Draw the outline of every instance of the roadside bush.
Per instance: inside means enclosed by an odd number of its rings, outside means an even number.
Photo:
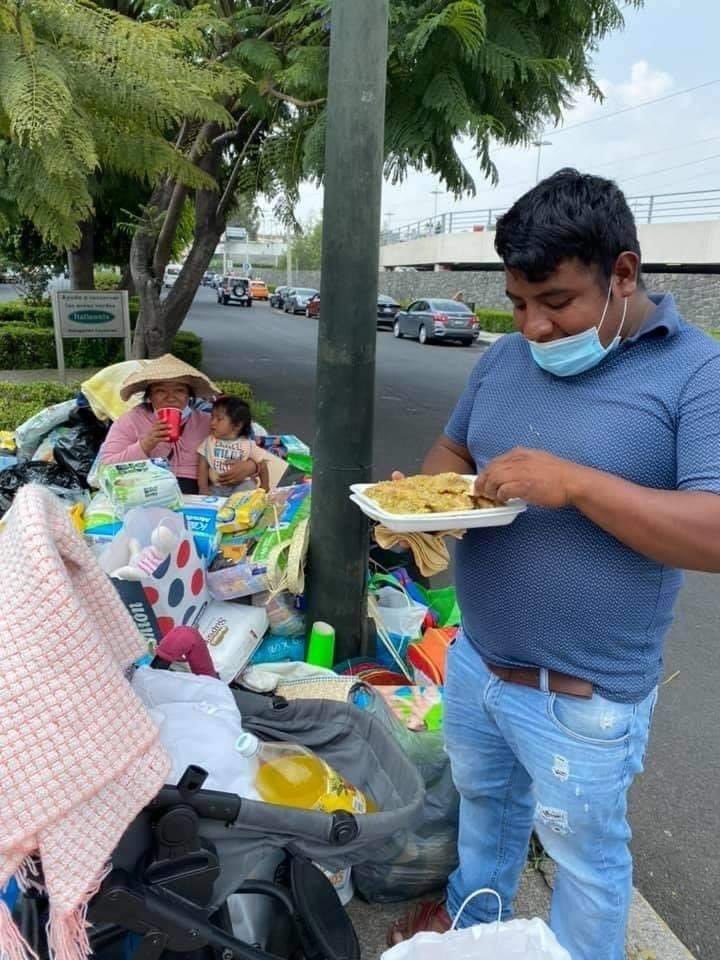
[[[5,322],[0,324],[0,369],[13,370],[42,369],[54,369],[57,365],[53,330],[47,327],[35,326],[29,323]],[[64,341],[66,367],[83,369],[103,367],[123,360],[123,345],[121,340],[94,339],[73,339]],[[171,349],[176,356],[195,366],[200,366],[202,361],[202,340],[194,333],[182,330],[174,340]]]
[[[20,299],[16,299],[0,303],[0,324],[9,323],[17,323],[28,324],[39,327],[52,327],[52,308],[48,305],[31,305]]]
[[[274,409],[272,405],[264,401],[255,400],[250,386],[240,381],[216,380],[215,382],[222,392],[232,396],[236,396],[244,400],[250,405],[252,413],[253,419],[258,423],[265,427],[269,431],[272,425]]]
[[[719,329],[715,329],[709,331],[711,337],[717,340],[720,340],[720,331]]]
[[[12,430],[44,407],[72,398],[80,388],[80,383],[61,384],[47,381],[38,381],[30,384],[21,384],[0,382],[0,429]],[[255,419],[266,427],[271,425],[272,407],[266,403],[254,400],[250,387],[245,382],[223,381],[219,384],[226,393],[242,397],[251,403]]]
[[[117,290],[121,279],[121,274],[109,269],[96,269],[94,272],[94,282],[96,290]]]
[[[273,284],[267,284],[267,288],[270,295],[274,294],[276,290],[277,285]]]
[[[9,322],[16,323],[31,324],[38,327],[53,328],[53,319],[52,308],[50,304],[35,305],[29,304],[22,300],[16,299],[0,303],[0,324]],[[129,308],[131,328],[134,329],[140,309],[138,297],[129,298]]]
[[[483,331],[501,334],[512,333],[517,329],[514,326],[512,313],[494,309],[479,308],[475,312],[480,322],[480,327]]]

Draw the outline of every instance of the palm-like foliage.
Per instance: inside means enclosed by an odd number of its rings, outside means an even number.
[[[213,182],[175,148],[168,135],[183,121],[212,119],[223,125],[232,122],[223,100],[239,90],[241,74],[211,64],[192,62],[191,51],[192,34],[164,29],[103,10],[81,0],[0,0],[0,175],[5,195],[12,195],[20,213],[34,222],[44,237],[62,246],[77,239],[77,225],[93,211],[88,179],[95,170],[110,170],[152,180],[167,174],[198,188]]]

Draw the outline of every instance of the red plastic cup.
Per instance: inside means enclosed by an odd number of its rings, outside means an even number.
[[[163,408],[156,411],[157,418],[168,425],[170,433],[168,442],[175,443],[179,440],[180,434],[182,415],[182,411],[177,408]]]

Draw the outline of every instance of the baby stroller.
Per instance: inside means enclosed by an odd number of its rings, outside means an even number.
[[[419,773],[377,719],[348,704],[325,701],[293,701],[256,695],[238,689],[233,692],[246,727],[263,739],[299,742],[313,750],[374,799],[380,812],[371,815],[329,814],[268,804],[204,789],[205,771],[191,766],[177,785],[167,785],[127,829],[113,855],[112,869],[89,906],[90,940],[93,952],[104,960],[158,960],[171,957],[216,960],[359,960],[359,946],[352,924],[327,877],[313,863],[335,870],[361,862],[386,862],[401,850],[405,831],[412,830],[422,817],[423,788]],[[15,911],[23,936],[41,958],[48,956],[44,936],[45,900],[31,891],[21,896]]]

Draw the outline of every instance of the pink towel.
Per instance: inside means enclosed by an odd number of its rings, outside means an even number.
[[[19,490],[0,535],[0,889],[15,872],[22,883],[31,883],[39,857],[50,906],[48,941],[54,960],[82,960],[89,950],[85,916],[88,903],[106,873],[112,853],[127,826],[160,789],[169,771],[169,761],[158,740],[158,731],[127,681],[124,672],[147,648],[111,584],[71,524],[63,504],[43,487],[32,485]],[[22,960],[32,953],[0,902],[0,955],[5,960]]]

